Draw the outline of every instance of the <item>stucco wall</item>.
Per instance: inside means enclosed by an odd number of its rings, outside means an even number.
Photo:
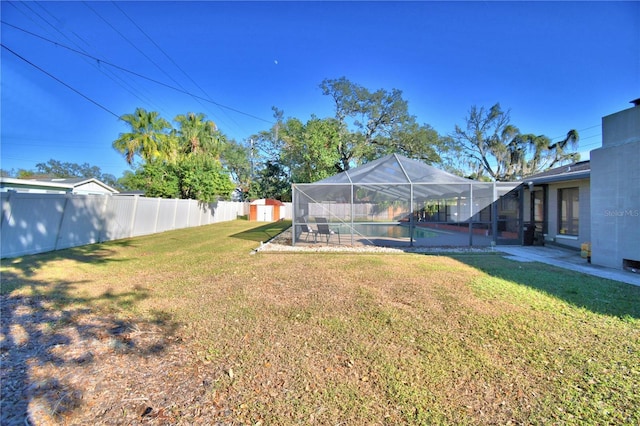
[[[592,251],[592,263],[615,268],[623,268],[623,258],[640,262],[640,107],[635,107],[603,118],[603,147],[591,152],[591,191],[592,213],[591,217]]]
[[[629,144],[638,143],[640,139],[640,106],[637,106],[603,117],[602,121],[603,139],[603,148],[609,148]]]

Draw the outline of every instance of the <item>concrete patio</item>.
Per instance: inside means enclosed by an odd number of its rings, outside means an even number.
[[[531,262],[535,261],[552,265],[566,269],[572,270],[599,277],[622,282],[638,286],[640,286],[640,273],[603,267],[590,264],[587,260],[581,257],[579,252],[558,247],[542,246],[497,246],[495,250],[505,253],[507,258],[515,261],[526,262]]]

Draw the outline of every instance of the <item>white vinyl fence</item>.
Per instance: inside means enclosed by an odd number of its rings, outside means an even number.
[[[239,202],[220,202],[204,204],[195,200],[148,198],[137,196],[87,195],[71,194],[45,194],[2,192],[1,197],[2,205],[0,258],[8,258],[56,250],[94,243],[138,236],[232,220],[249,213],[249,203]]]

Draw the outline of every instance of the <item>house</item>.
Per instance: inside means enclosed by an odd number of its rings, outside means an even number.
[[[589,243],[591,248],[591,262],[597,265],[620,269],[640,270],[640,168],[638,164],[640,157],[640,100],[633,101],[634,107],[602,118],[602,147],[591,151],[589,160],[559,167],[527,178],[522,184],[522,216],[525,223],[523,237],[523,244],[556,244],[578,249],[584,244]]]
[[[633,107],[602,118],[602,132],[603,138],[602,147],[591,151],[591,227],[592,263],[613,268],[640,270],[640,99],[635,99]]]
[[[590,241],[590,160],[559,167],[529,177],[524,181],[523,190],[523,219],[525,223],[525,231],[523,237],[524,245],[552,243],[579,249],[582,244]]]
[[[38,193],[61,194],[69,193],[89,195],[90,194],[118,194],[117,190],[95,178],[50,178],[28,179],[19,179],[2,177],[0,180],[0,192],[7,192],[11,191],[23,193]]]

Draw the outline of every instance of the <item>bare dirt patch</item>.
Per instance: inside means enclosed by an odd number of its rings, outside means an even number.
[[[2,325],[2,339],[0,347],[2,394],[1,421],[2,425],[97,424],[155,424],[198,423],[219,415],[225,408],[215,403],[215,396],[210,393],[211,385],[224,371],[208,368],[203,370],[194,364],[188,347],[171,327],[164,324],[117,318],[98,314],[85,309],[56,309],[53,303],[42,298],[2,295],[1,299]]]

